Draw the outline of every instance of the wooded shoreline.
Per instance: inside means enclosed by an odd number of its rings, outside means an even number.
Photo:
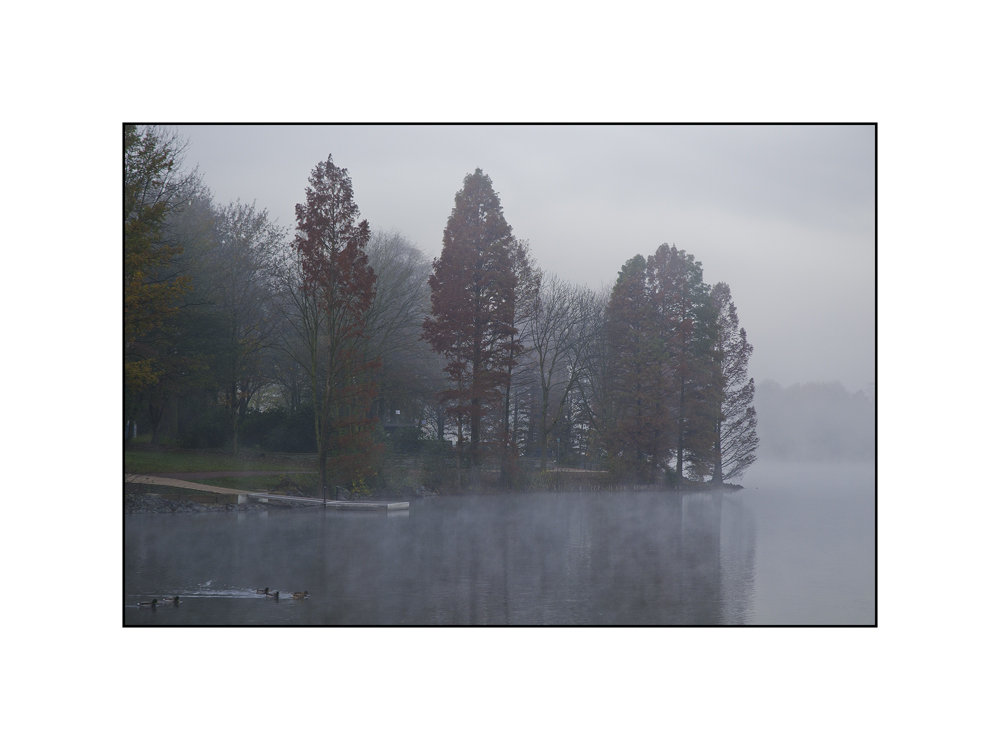
[[[157,448],[166,440],[190,448],[273,451],[315,453],[313,494],[340,484],[356,494],[412,487],[415,478],[391,462],[420,451],[426,458],[418,483],[442,492],[494,490],[484,475],[498,468],[497,491],[572,490],[580,486],[548,475],[549,465],[601,467],[628,488],[738,479],[753,462],[757,446],[754,383],[746,368],[752,351],[727,282],[706,283],[700,260],[672,243],[621,249],[622,269],[599,290],[574,284],[541,267],[525,237],[514,234],[491,178],[480,166],[466,174],[445,225],[440,252],[432,260],[401,234],[372,230],[355,201],[351,175],[330,153],[309,172],[302,203],[295,203],[294,234],[250,203],[215,204],[197,172],[181,169],[184,146],[168,128],[124,125],[124,436],[126,444],[142,436]],[[605,489],[603,479],[581,489]]]

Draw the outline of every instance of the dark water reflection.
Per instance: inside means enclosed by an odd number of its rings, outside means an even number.
[[[125,623],[129,625],[224,624],[420,625],[424,624],[551,625],[736,624],[760,622],[758,567],[762,530],[769,539],[777,530],[773,510],[759,491],[748,490],[735,495],[622,493],[419,499],[411,502],[409,513],[383,514],[310,509],[262,513],[128,516],[125,525]],[[873,622],[874,580],[848,585],[847,602],[832,621]],[[285,592],[308,589],[310,596],[306,601],[267,600],[253,592],[264,585]],[[135,608],[137,601],[180,594],[183,604],[150,610]],[[783,592],[765,607],[775,623],[781,620]],[[765,545],[769,564],[782,564],[769,543]],[[760,529],[760,504],[770,526]],[[788,570],[789,578],[802,577],[804,571]],[[874,571],[873,540],[869,570]]]

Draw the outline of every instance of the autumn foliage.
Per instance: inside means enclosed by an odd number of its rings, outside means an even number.
[[[702,277],[701,266],[692,256],[664,243],[647,259],[638,254],[623,266],[608,303],[606,329],[612,376],[608,396],[607,418],[602,431],[609,462],[616,473],[644,483],[655,482],[657,475],[669,469],[675,483],[686,474],[699,479],[710,471],[719,394],[718,363],[714,346],[717,336],[716,314]]]
[[[369,407],[377,392],[374,374],[380,362],[366,356],[366,313],[375,298],[376,277],[363,250],[371,234],[367,221],[357,222],[359,210],[354,202],[352,184],[346,169],[337,168],[329,158],[315,167],[309,179],[305,203],[296,205],[297,231],[293,243],[301,270],[301,292],[304,298],[305,325],[309,328],[310,361],[307,366],[313,394],[314,423],[319,454],[320,488],[325,487],[328,460],[336,480],[351,486],[363,481],[371,469],[377,448],[372,437],[372,429],[378,421],[369,415]]]
[[[388,483],[381,452],[388,446],[418,454],[430,442],[451,488],[470,466],[472,484],[481,486],[495,469],[498,487],[524,486],[531,467],[608,469],[613,481],[680,486],[685,481],[737,479],[753,462],[758,445],[753,380],[747,376],[751,347],[726,283],[709,288],[694,256],[668,243],[624,263],[613,287],[594,292],[541,272],[523,239],[516,238],[489,176],[479,169],[465,176],[444,229],[440,255],[431,263],[400,234],[371,232],[356,206],[350,175],[329,157],[311,169],[303,203],[296,204],[294,238],[251,204],[216,209],[198,179],[178,173],[183,147],[162,128],[124,128],[124,322],[126,433],[134,435],[137,419],[147,423],[157,444],[161,422],[175,440],[188,420],[214,448],[227,440],[235,456],[248,445],[292,445],[291,450],[319,453],[319,494],[337,485],[360,489]],[[279,401],[282,415],[262,418]]]
[[[124,176],[123,193],[124,227],[123,265],[124,277],[124,370],[126,391],[137,391],[156,384],[158,377],[155,357],[156,347],[143,340],[161,327],[175,311],[174,303],[190,285],[189,276],[166,273],[173,259],[182,252],[182,248],[164,241],[163,232],[168,216],[178,197],[175,171],[177,148],[164,134],[154,129],[140,129],[135,125],[125,125],[124,130]]]
[[[460,444],[464,441],[467,428],[472,463],[477,466],[481,462],[484,418],[499,409],[513,364],[523,350],[514,322],[519,279],[518,269],[525,262],[518,254],[519,248],[488,176],[478,169],[466,176],[445,229],[441,255],[434,263],[430,281],[432,314],[425,320],[423,337],[435,351],[446,356],[445,370],[452,386],[440,394],[449,415],[456,420]]]

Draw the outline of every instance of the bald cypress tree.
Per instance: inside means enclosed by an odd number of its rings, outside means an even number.
[[[445,228],[441,256],[435,260],[429,282],[431,290],[431,316],[425,320],[423,338],[446,359],[445,371],[453,386],[440,394],[449,414],[458,421],[461,450],[463,424],[469,426],[470,456],[475,467],[480,464],[484,417],[500,406],[505,387],[509,380],[512,363],[523,350],[514,327],[516,295],[519,279],[515,240],[489,176],[478,168],[465,177],[462,189],[455,195],[455,204]]]
[[[367,413],[377,390],[374,377],[380,361],[366,357],[366,314],[375,299],[376,276],[363,249],[371,236],[367,221],[358,222],[359,210],[354,202],[351,179],[346,169],[336,167],[330,158],[314,167],[309,179],[305,203],[296,205],[297,229],[293,243],[298,283],[291,296],[301,350],[301,363],[310,380],[314,413],[314,427],[319,458],[319,492],[326,487],[328,458],[338,480],[351,484],[365,479],[377,449],[372,440],[374,421]]]
[[[647,260],[651,296],[658,320],[657,335],[661,337],[666,351],[662,359],[670,405],[672,437],[671,443],[678,480],[684,475],[685,464],[690,475],[703,476],[711,472],[712,420],[714,413],[713,348],[716,336],[714,311],[709,300],[709,289],[703,281],[701,265],[693,256],[665,243]]]
[[[666,420],[666,384],[663,379],[665,350],[663,337],[659,335],[648,283],[646,260],[637,254],[622,267],[608,302],[606,330],[609,355],[612,360],[611,415],[603,438],[613,471],[636,481],[649,482],[663,453],[663,440],[669,432]]]
[[[600,434],[613,471],[634,480],[648,482],[671,463],[674,477],[701,480],[710,475],[716,483],[739,475],[754,461],[756,415],[752,406],[753,381],[746,378],[747,362],[751,351],[725,283],[711,289],[703,281],[701,264],[690,254],[664,243],[650,257],[635,256],[622,267],[607,306],[601,339],[602,357],[609,359],[607,397],[597,398],[600,375],[592,360],[583,362],[587,371],[582,392],[591,427]]]
[[[756,432],[757,417],[753,403],[755,388],[753,378],[747,378],[748,362],[754,348],[748,343],[745,329],[740,327],[736,307],[732,300],[729,285],[721,282],[712,287],[711,302],[717,316],[718,335],[715,347],[717,370],[718,404],[713,423],[713,483],[720,484],[725,480],[739,478],[756,459],[755,452],[759,442]]]

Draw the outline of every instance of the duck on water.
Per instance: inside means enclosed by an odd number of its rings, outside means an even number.
[[[175,596],[162,601],[153,598],[151,601],[141,602],[136,606],[155,608],[158,606],[162,606],[170,604],[177,605],[181,604],[179,596]]]

